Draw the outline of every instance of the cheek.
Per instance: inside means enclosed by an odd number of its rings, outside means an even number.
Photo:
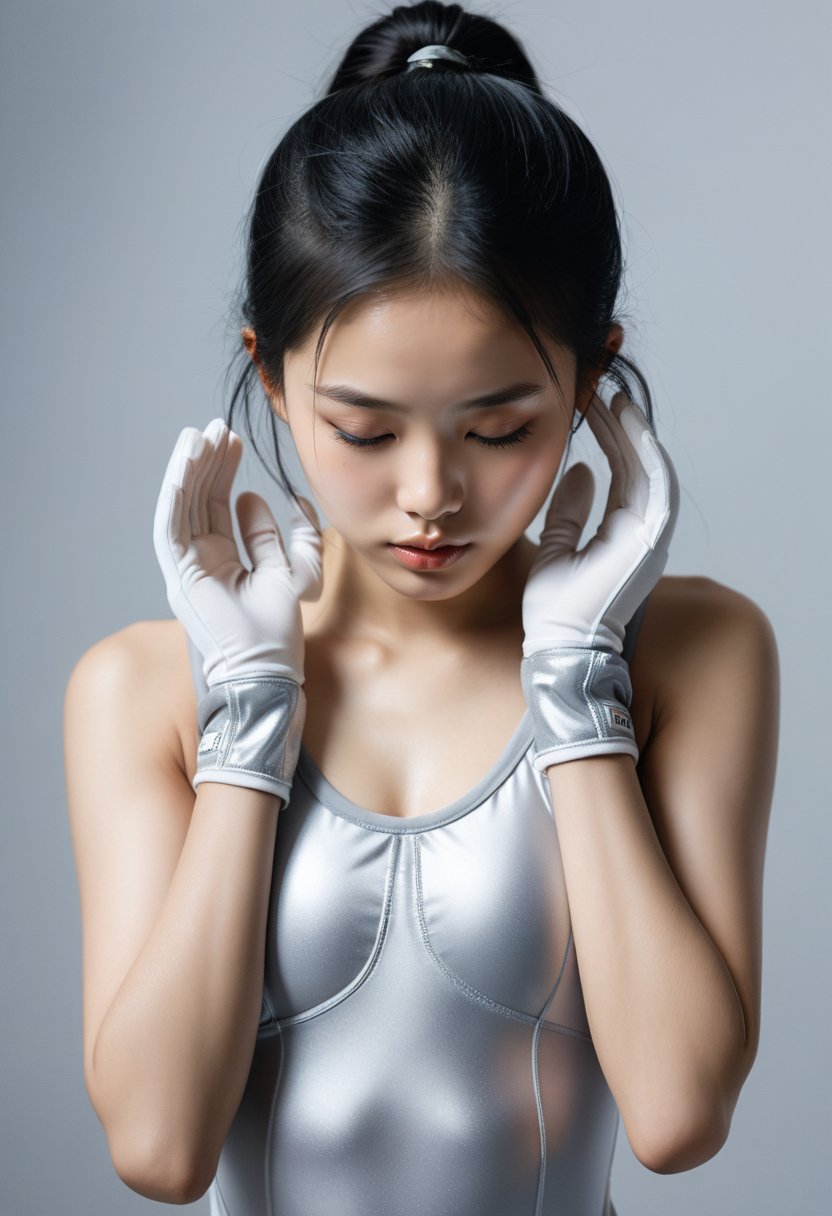
[[[496,460],[494,469],[490,475],[478,482],[479,513],[497,519],[502,517],[513,523],[522,520],[524,528],[532,520],[551,492],[564,450],[565,441],[542,444],[536,447],[533,453],[513,459]]]
[[[380,510],[389,505],[390,490],[389,481],[374,475],[373,471],[362,468],[356,459],[341,461],[336,459],[330,463],[322,489],[326,497],[332,501],[332,509],[344,516],[361,517],[376,516]]]
[[[361,459],[361,455],[343,450],[319,432],[317,439],[317,453],[309,430],[300,440],[295,440],[299,458],[311,490],[331,522],[377,514],[378,510],[386,501],[383,479],[372,471],[372,457]]]

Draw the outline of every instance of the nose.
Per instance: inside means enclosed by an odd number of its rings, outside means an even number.
[[[425,440],[402,451],[402,465],[399,471],[397,494],[397,505],[404,513],[417,516],[422,519],[431,520],[460,510],[464,496],[464,480],[457,460],[443,450],[442,445],[433,441]]]

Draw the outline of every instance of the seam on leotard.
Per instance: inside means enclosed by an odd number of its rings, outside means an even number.
[[[267,1020],[261,1020],[258,1028],[267,1026],[277,1020],[275,1012],[269,1000],[265,986],[265,974],[264,977],[264,985],[261,1002],[261,1015],[264,1006],[268,1015]]]
[[[546,1011],[554,997],[562,980],[573,939],[571,923],[565,951],[558,974],[552,989],[536,1022],[532,1037],[532,1066],[533,1086],[537,1110],[541,1144],[537,1200],[535,1210],[535,1216],[541,1216],[545,1179],[547,1149],[545,1119],[540,1092],[538,1051],[539,1033]]]
[[[489,997],[463,979],[448,967],[431,942],[424,906],[423,893],[421,855],[421,840],[418,835],[413,837],[413,845],[417,900],[417,913],[422,941],[429,956],[442,974],[454,984],[464,995],[503,1016],[530,1026],[535,1026],[540,1019],[540,1015],[532,1015],[499,1002]],[[557,1023],[545,1022],[544,1027],[591,1041],[591,1034]],[[569,949],[568,939],[559,974],[563,970]]]
[[[272,1153],[272,1143],[273,1139],[278,1095],[280,1091],[280,1082],[283,1072],[285,1057],[285,1047],[279,1025],[277,1031],[279,1037],[280,1051],[280,1060],[277,1078],[274,1085],[271,1098],[265,1138],[265,1147],[263,1167],[264,1171],[264,1192],[266,1204],[266,1216],[275,1216],[271,1182],[272,1175],[268,1164],[273,1160]]]
[[[322,1014],[348,998],[352,993],[366,981],[377,967],[389,924],[401,838],[396,837],[391,839],[386,877],[384,898],[375,941],[367,960],[355,977],[340,990],[325,1000],[303,1011],[277,1019],[275,1025],[279,1028],[289,1027]]]

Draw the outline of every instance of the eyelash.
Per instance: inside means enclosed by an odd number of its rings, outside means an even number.
[[[480,436],[473,436],[477,442],[488,447],[500,447],[512,445],[521,442],[532,433],[531,428],[525,424],[510,434],[497,438],[491,438]],[[375,447],[384,441],[389,436],[381,436],[370,439],[362,439],[347,434],[334,427],[335,438],[353,447]]]

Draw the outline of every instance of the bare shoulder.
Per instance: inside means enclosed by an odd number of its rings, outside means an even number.
[[[770,674],[777,663],[777,645],[772,624],[762,607],[744,593],[706,576],[685,575],[661,577],[648,598],[633,662],[633,681],[649,689],[653,710],[654,726],[691,692],[706,670],[721,669],[727,686],[738,680],[756,680],[762,674]]]
[[[179,621],[174,619],[133,622],[95,642],[80,657],[72,670],[67,688],[65,704],[67,713],[86,713],[98,699],[117,699],[142,727],[145,734],[152,734],[158,746],[185,771],[184,754],[187,742],[187,723],[196,717],[195,696],[190,673],[186,634]]]

